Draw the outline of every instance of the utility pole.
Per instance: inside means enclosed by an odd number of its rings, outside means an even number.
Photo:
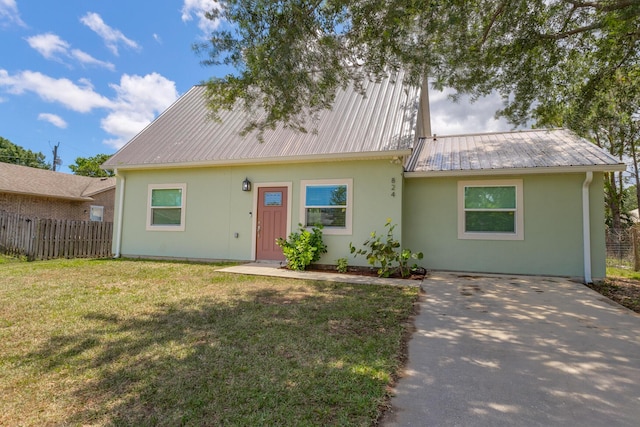
[[[61,164],[62,162],[60,158],[59,159],[57,153],[60,142],[58,142],[58,144],[53,147],[53,154],[52,171],[56,171],[56,166]]]

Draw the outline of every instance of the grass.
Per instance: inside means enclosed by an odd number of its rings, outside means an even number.
[[[636,272],[630,267],[626,268],[622,267],[606,267],[606,273],[607,277],[616,277],[629,279],[634,280],[640,280],[640,272]]]
[[[607,259],[606,279],[600,282],[589,285],[589,287],[610,299],[640,314],[640,272],[633,271],[633,264],[626,260],[612,259]]]
[[[6,255],[0,254],[0,265],[11,263],[21,262],[26,261],[26,257],[11,257]]]
[[[354,285],[225,274],[215,271],[217,265],[123,260],[60,260],[28,263],[0,261],[0,425],[129,425],[133,426],[282,425],[370,425],[375,423],[388,400],[388,388],[401,364],[407,322],[413,312],[418,289],[367,285]]]

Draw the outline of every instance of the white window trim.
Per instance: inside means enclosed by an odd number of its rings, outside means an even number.
[[[90,221],[95,222],[103,222],[104,220],[104,206],[92,205],[90,207],[89,213],[89,217]],[[98,209],[100,210],[100,214],[99,219],[92,219],[97,217],[98,216],[94,217],[92,213],[94,209]]]
[[[345,228],[339,228],[327,227],[322,230],[324,235],[352,235],[353,196],[353,179],[349,178],[347,179],[329,179],[307,180],[301,180],[300,199],[300,214],[299,218],[301,223],[305,222],[306,214],[306,190],[307,186],[322,185],[347,185],[347,201],[345,223]]]
[[[513,179],[509,180],[484,180],[458,181],[458,239],[487,240],[524,240],[524,220],[523,197],[523,183],[522,179]],[[515,233],[476,232],[465,232],[465,212],[464,205],[465,187],[505,187],[515,187],[516,191],[515,228]]]
[[[174,184],[148,184],[147,214],[146,231],[185,231],[185,220],[187,189],[186,183],[178,183]],[[180,225],[152,225],[152,208],[151,204],[152,196],[152,191],[158,189],[182,189],[182,195],[181,216]]]

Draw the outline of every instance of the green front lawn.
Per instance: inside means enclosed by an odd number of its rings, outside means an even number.
[[[217,265],[120,260],[57,260],[42,262],[2,262],[0,276],[0,425],[132,425],[200,426],[211,425],[371,425],[377,419],[388,397],[387,387],[399,369],[409,319],[418,296],[418,289],[367,285],[351,285],[216,273]]]

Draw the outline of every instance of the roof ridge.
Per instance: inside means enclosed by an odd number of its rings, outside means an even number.
[[[502,135],[509,135],[522,133],[545,132],[558,131],[562,130],[565,131],[569,131],[569,129],[559,127],[561,128],[548,128],[526,129],[521,129],[509,131],[482,132],[476,132],[457,134],[446,134],[442,135],[434,133],[433,135],[424,137],[423,138],[427,140],[431,139],[444,138],[460,137],[471,136],[476,136],[483,135],[481,136]]]
[[[87,186],[82,190],[81,195],[83,197],[90,197],[96,194],[107,190],[116,185],[114,181],[112,185],[99,185],[103,182],[112,180],[115,181],[113,177],[85,177],[93,180],[87,182]],[[99,180],[100,182],[96,181]],[[98,188],[91,188],[96,187]]]

